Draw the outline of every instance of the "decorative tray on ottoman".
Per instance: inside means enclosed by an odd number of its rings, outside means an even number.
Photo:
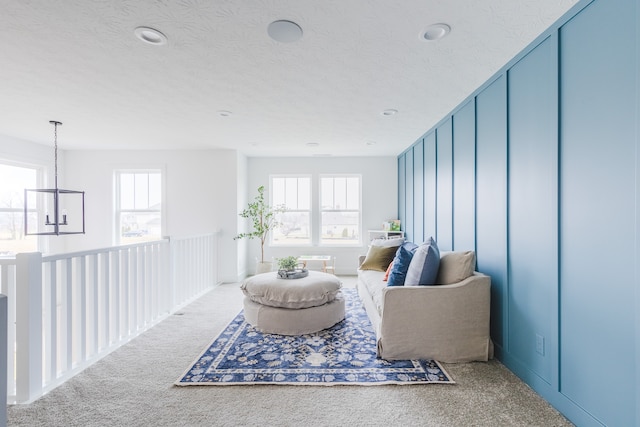
[[[307,277],[309,273],[307,269],[297,269],[293,270],[278,270],[277,274],[278,278],[285,279],[297,279],[305,277]]]

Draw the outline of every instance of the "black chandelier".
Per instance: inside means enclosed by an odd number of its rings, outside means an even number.
[[[25,189],[24,200],[24,213],[25,235],[56,235],[85,234],[84,201],[84,191],[58,189],[58,166],[57,129],[62,123],[58,121],[50,121],[54,126],[54,189]]]

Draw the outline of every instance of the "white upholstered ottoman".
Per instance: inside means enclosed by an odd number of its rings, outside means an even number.
[[[345,318],[345,303],[340,290],[342,284],[336,276],[321,272],[309,271],[309,276],[298,279],[279,279],[276,272],[271,272],[260,274],[247,278],[240,287],[245,295],[244,304],[244,315],[247,322],[262,332],[286,335],[298,335],[316,332],[331,327]]]

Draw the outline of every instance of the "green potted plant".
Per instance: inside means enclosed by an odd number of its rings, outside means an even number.
[[[250,219],[252,223],[252,231],[241,233],[234,237],[234,240],[245,238],[251,239],[258,238],[261,244],[261,256],[256,271],[257,274],[271,270],[271,263],[264,260],[264,247],[269,232],[280,225],[276,219],[276,215],[285,211],[285,207],[272,207],[266,202],[264,194],[264,185],[258,188],[258,195],[248,205],[239,215],[244,218]]]
[[[289,256],[278,259],[278,277],[284,279],[296,279],[308,276],[308,270],[304,269],[301,262],[299,264],[297,257],[293,256]]]
[[[299,264],[296,256],[288,256],[288,257],[280,258],[278,260],[278,265],[280,270],[285,270],[290,271],[295,270],[298,266]]]

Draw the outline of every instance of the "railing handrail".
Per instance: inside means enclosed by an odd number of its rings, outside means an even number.
[[[216,230],[208,233],[204,233],[191,235],[180,236],[176,237],[172,236],[167,236],[163,237],[163,239],[167,239],[171,241],[180,240],[198,239],[201,238],[219,234],[219,231]]]
[[[177,238],[171,238],[168,236],[155,240],[129,244],[111,246],[73,252],[68,252],[56,254],[47,254],[42,253],[43,261],[56,261],[62,259],[72,258],[76,257],[116,251],[122,249],[139,247],[160,242],[169,241]],[[8,257],[0,257],[0,265],[16,265],[16,254]],[[196,237],[204,237],[211,234],[203,234]],[[188,239],[192,237],[180,237],[179,239]],[[38,251],[30,251],[33,252],[40,252]]]
[[[42,256],[43,262],[57,261],[64,259],[79,257],[117,251],[119,250],[126,249],[148,246],[155,244],[166,242],[169,243],[169,238],[167,237],[161,239],[137,243],[107,247],[87,250],[67,253],[44,255]]]

